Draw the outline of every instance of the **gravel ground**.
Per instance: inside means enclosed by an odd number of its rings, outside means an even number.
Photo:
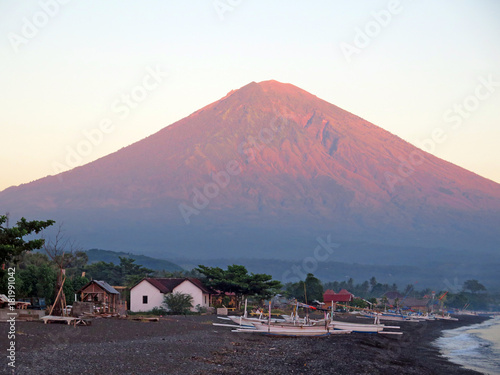
[[[37,322],[16,322],[16,374],[236,374],[452,374],[477,374],[445,360],[430,343],[440,335],[441,330],[480,322],[486,318],[464,316],[459,322],[443,321],[399,324],[404,336],[385,336],[373,334],[356,334],[319,337],[284,338],[232,333],[229,328],[212,326],[212,322],[218,321],[215,316],[164,317],[158,322],[142,322],[119,319],[95,319],[91,326],[74,327],[61,324],[44,324]],[[7,353],[7,323],[0,323],[0,351]],[[0,373],[11,374],[5,354],[0,362]],[[361,321],[348,316],[348,320]]]

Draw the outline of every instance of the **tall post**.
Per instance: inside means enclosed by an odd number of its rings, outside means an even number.
[[[269,302],[269,313],[268,328],[268,333],[270,332],[271,318],[271,299]]]
[[[434,307],[434,301],[435,293],[436,292],[432,291],[432,295],[431,310],[431,314],[433,313]]]

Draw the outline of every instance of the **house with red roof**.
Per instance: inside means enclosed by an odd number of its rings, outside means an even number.
[[[324,292],[323,299],[323,300],[325,304],[334,303],[347,303],[353,300],[354,299],[354,295],[346,290],[347,289],[343,289],[336,293],[332,290],[328,290]]]
[[[210,300],[210,295],[214,293],[202,283],[199,279],[193,278],[145,278],[130,289],[130,310],[134,312],[142,312],[149,311],[156,307],[162,307],[164,296],[171,293],[180,292],[185,294],[189,294],[193,297],[193,301],[191,311],[197,311],[196,306],[209,308]]]

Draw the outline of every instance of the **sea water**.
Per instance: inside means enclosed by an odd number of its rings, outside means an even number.
[[[484,374],[500,374],[500,317],[496,317],[479,324],[461,327],[456,329],[443,331],[443,336],[438,339],[435,343],[440,349],[443,354],[452,362],[462,365],[466,368],[480,372]]]

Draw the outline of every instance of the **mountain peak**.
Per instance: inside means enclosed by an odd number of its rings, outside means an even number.
[[[274,80],[269,80],[258,82],[253,81],[236,90],[232,90],[224,97],[215,103],[222,101],[235,94],[237,94],[237,100],[246,101],[255,96],[259,96],[266,97],[267,99],[280,97],[284,99],[287,98],[289,99],[294,98],[302,100],[306,99],[311,100],[317,99],[315,96],[292,84],[288,83],[284,83]]]
[[[500,185],[430,155],[382,129],[291,84],[270,80],[250,83],[143,140],[94,162],[67,172],[60,179],[52,177],[0,192],[0,207],[14,215],[40,214],[69,223],[94,241],[92,247],[115,248],[108,238],[123,241],[124,249],[139,238],[162,249],[166,242],[172,247],[187,248],[194,254],[201,248],[234,254],[241,250],[275,252],[289,247],[288,237],[300,234],[313,239],[320,232],[357,240],[453,247],[468,244],[490,247],[498,243],[498,228],[500,224]],[[296,255],[306,250],[291,246]],[[270,243],[274,243],[277,249],[270,249]]]
[[[294,85],[289,83],[284,83],[274,80],[268,80],[266,81],[262,81],[258,83],[257,84],[261,87],[262,87],[264,91],[271,91],[269,90],[284,92],[301,91],[305,91]]]

